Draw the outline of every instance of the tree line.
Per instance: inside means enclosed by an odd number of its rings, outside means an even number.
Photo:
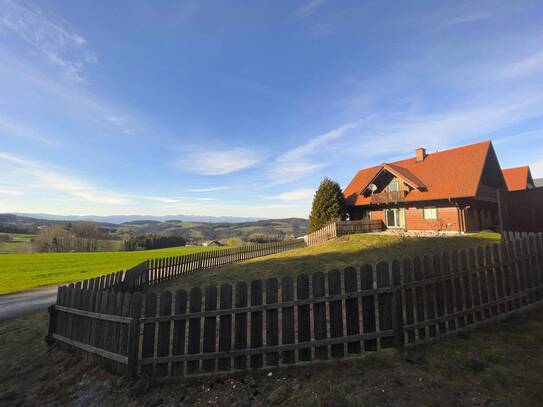
[[[165,248],[171,247],[186,246],[186,241],[183,237],[177,236],[144,235],[138,235],[129,238],[128,240],[125,240],[124,246],[126,251],[145,250]]]
[[[82,222],[72,223],[70,222],[66,224],[56,224],[40,229],[37,237],[33,239],[31,245],[32,251],[39,252],[70,252],[74,251],[81,252],[94,252],[99,250],[99,241],[110,239],[109,234],[107,230],[101,228],[94,222]]]

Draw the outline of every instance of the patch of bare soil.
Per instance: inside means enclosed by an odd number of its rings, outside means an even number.
[[[66,405],[71,406],[102,406],[117,405],[140,406],[299,406],[329,407],[370,406],[543,406],[543,309],[538,309],[528,314],[466,334],[399,353],[394,352],[361,358],[294,367],[201,378],[154,380],[144,376],[134,381],[118,376],[88,362],[82,356],[47,347],[43,341],[48,315],[42,311],[0,323],[0,406]]]

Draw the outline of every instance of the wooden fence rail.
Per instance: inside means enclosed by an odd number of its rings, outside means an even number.
[[[124,291],[135,292],[155,284],[197,271],[245,260],[268,255],[306,246],[302,240],[275,242],[264,244],[256,244],[227,249],[220,249],[172,257],[150,259],[143,262],[126,271],[120,271],[81,281],[81,289],[89,289],[115,291]]]
[[[466,329],[542,303],[543,297],[543,234],[532,235],[495,245],[434,255],[364,266],[298,276],[221,285],[170,292],[139,294],[105,292],[85,289],[77,285],[60,288],[58,305],[52,307],[50,337],[97,356],[103,360],[120,366],[130,374],[143,373],[156,376],[179,376],[278,366],[357,355],[389,348],[402,348]]]
[[[308,246],[316,245],[341,236],[359,233],[381,232],[384,227],[382,220],[359,220],[357,221],[337,221],[329,224],[320,229],[305,236],[304,239]]]

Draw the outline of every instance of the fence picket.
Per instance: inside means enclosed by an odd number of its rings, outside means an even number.
[[[279,345],[279,319],[278,308],[275,308],[266,310],[266,347],[273,347]],[[278,301],[278,282],[276,278],[271,278],[266,281],[266,304],[276,304]],[[279,363],[279,352],[268,352],[266,355],[266,364],[272,366],[277,366]]]
[[[174,322],[174,326],[172,350],[172,355],[176,356],[185,355],[185,343],[186,321],[183,319],[176,319]],[[187,294],[185,290],[180,289],[176,291],[175,298],[175,305],[174,312],[176,316],[185,315],[187,310]],[[184,374],[184,368],[185,364],[182,362],[173,362],[171,368],[173,376],[180,376]]]
[[[251,348],[261,348],[263,345],[263,313],[261,310],[257,310],[250,313],[251,322],[250,325]],[[259,306],[263,304],[262,283],[259,279],[251,282],[251,306]],[[263,354],[251,354],[250,363],[251,368],[260,368],[263,364]]]
[[[216,350],[216,315],[204,317],[203,347],[203,353],[214,353]],[[205,311],[215,311],[217,308],[217,287],[213,286],[207,286],[205,293]],[[203,371],[210,372],[215,371],[215,359],[203,360]]]
[[[311,333],[310,329],[311,324],[310,307],[307,303],[303,305],[298,305],[297,309],[298,325],[298,343],[310,342],[311,338]],[[300,274],[297,278],[297,297],[298,301],[302,301],[308,299],[310,295],[309,282],[309,277],[305,274]],[[311,349],[309,346],[299,347],[298,356],[300,361],[311,361]]]
[[[294,306],[283,306],[281,310],[282,328],[281,330],[282,334],[282,344],[284,345],[293,344],[295,340],[295,331]],[[294,298],[294,285],[292,277],[286,275],[281,281],[281,299],[283,303],[293,302]],[[290,364],[295,362],[295,351],[282,351],[282,357],[283,363]]]
[[[232,342],[232,314],[227,314],[225,315],[221,315],[219,319],[219,352],[226,352],[231,350]],[[228,310],[232,308],[232,286],[229,284],[222,284],[220,290],[220,310]],[[221,371],[227,371],[231,369],[231,360],[229,356],[224,358],[220,358],[218,362],[218,369]]]
[[[313,305],[313,313],[314,335],[314,340],[322,340],[327,338],[327,327],[326,306],[326,302],[315,302]],[[317,272],[312,275],[312,283],[313,299],[319,299],[325,296],[325,275],[321,272]],[[328,345],[323,346],[315,346],[315,359],[328,359]]]
[[[379,316],[377,320],[378,322],[378,326],[377,331],[380,332],[388,330],[392,330],[393,301],[393,294],[388,292],[377,295],[377,308]],[[392,286],[389,264],[386,262],[379,262],[376,267],[376,282],[377,288],[388,288]],[[383,337],[379,339],[378,349],[385,348],[391,348],[394,344],[394,337]]]
[[[358,298],[355,297],[345,299],[345,310],[346,332],[348,336],[360,335],[359,313]],[[349,267],[344,270],[344,285],[346,293],[353,293],[358,291],[358,282],[356,270],[352,267]],[[361,344],[359,340],[347,343],[347,351],[349,354],[356,353],[356,354],[361,352]]]
[[[157,357],[162,357],[169,356],[170,352],[170,334],[171,320],[163,321],[158,323],[157,351]],[[164,291],[160,294],[159,313],[160,316],[167,316],[171,315],[172,296],[170,291]],[[155,375],[159,377],[166,376],[168,373],[168,363],[157,363],[155,367]]]
[[[235,350],[247,349],[247,312],[241,311],[243,312],[236,312],[235,317],[235,342],[234,346]],[[235,292],[235,308],[243,308],[247,307],[247,302],[248,298],[247,293],[247,284],[243,282],[236,283]],[[234,369],[246,369],[246,356],[238,356],[234,358]]]
[[[343,324],[343,319],[342,300],[334,300],[329,302],[330,337],[333,338],[344,337]],[[338,270],[328,271],[328,291],[329,295],[340,295],[342,291],[341,288],[341,274]],[[344,343],[336,344],[331,345],[330,353],[332,357],[344,357]]]
[[[156,322],[145,322],[143,328],[142,358],[153,358],[155,354],[155,340]],[[145,304],[144,317],[155,317],[157,309],[157,297],[155,293],[147,293],[145,300]],[[142,365],[142,372],[153,376],[153,364]]]
[[[201,317],[199,316],[189,317],[188,353],[189,354],[196,354],[200,353],[201,323]],[[190,290],[189,301],[189,313],[200,313],[202,306],[202,290],[198,287],[194,287]],[[187,361],[187,374],[193,374],[198,372],[200,368],[199,360]]]
[[[362,313],[363,333],[369,333],[376,332],[376,319],[375,296],[371,294],[362,296]],[[372,290],[374,286],[373,266],[365,264],[361,268],[360,272],[361,288],[363,290]],[[364,341],[364,351],[376,351],[378,346],[377,339],[369,339]]]

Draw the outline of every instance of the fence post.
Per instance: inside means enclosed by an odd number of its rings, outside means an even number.
[[[404,346],[405,339],[403,329],[403,312],[402,289],[402,276],[400,262],[395,259],[392,263],[392,284],[393,288],[392,305],[392,327],[394,334],[394,347],[401,350]]]
[[[45,341],[49,347],[53,345],[55,341],[53,337],[54,331],[55,333],[56,319],[56,312],[55,305],[51,305],[48,307],[49,319],[48,334],[45,338]]]

